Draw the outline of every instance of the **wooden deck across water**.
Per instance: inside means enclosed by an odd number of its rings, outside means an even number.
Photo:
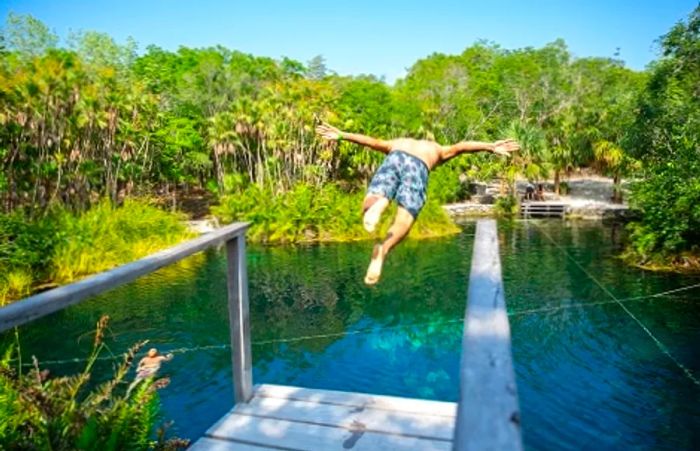
[[[565,204],[559,202],[543,201],[524,201],[521,205],[521,213],[523,217],[544,216],[564,217],[567,207]]]
[[[194,451],[211,450],[254,450],[269,449],[302,450],[450,450],[453,446],[454,427],[457,411],[457,403],[302,388],[274,385],[258,385],[255,390],[253,399],[248,403],[239,403],[215,424],[189,449]]]

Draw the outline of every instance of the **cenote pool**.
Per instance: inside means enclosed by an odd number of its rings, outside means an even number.
[[[619,226],[588,222],[539,221],[499,222],[503,273],[513,338],[513,351],[525,445],[531,449],[697,449],[700,445],[700,387],[691,378],[700,378],[700,287],[653,296],[648,296],[700,284],[699,276],[658,274],[629,268],[616,259],[621,231]],[[279,247],[248,246],[248,265],[255,383],[271,383],[452,401],[457,401],[461,334],[475,223],[465,223],[461,234],[449,238],[406,242],[389,257],[381,284],[368,289],[362,282],[372,243]],[[82,367],[70,359],[86,357],[95,321],[104,313],[112,317],[107,342],[112,353],[119,354],[136,341],[147,339],[163,352],[174,351],[175,359],[163,365],[162,375],[171,377],[171,384],[160,393],[165,418],[174,420],[173,433],[195,439],[232,406],[232,396],[224,257],[219,253],[208,251],[124,287],[21,328],[19,334],[23,358],[35,355],[55,374],[66,374]],[[105,377],[111,372],[112,360],[99,361],[95,377]],[[15,339],[12,333],[0,337],[2,347]],[[634,315],[660,343],[665,352],[630,314]],[[611,296],[623,301],[627,312]]]

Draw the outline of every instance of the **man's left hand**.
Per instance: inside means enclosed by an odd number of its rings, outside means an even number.
[[[513,139],[508,139],[504,140],[499,140],[494,143],[493,153],[508,157],[509,157],[511,153],[520,150],[520,145]]]

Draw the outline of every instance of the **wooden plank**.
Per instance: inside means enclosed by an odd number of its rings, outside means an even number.
[[[290,449],[288,448],[280,448],[276,447],[274,448],[267,446],[258,446],[245,443],[219,439],[214,439],[206,437],[202,437],[192,444],[187,450],[190,451],[258,451],[276,449]]]
[[[91,297],[132,281],[139,277],[154,271],[200,251],[244,234],[250,224],[244,223],[234,223],[215,231],[128,264],[89,277],[80,281],[32,296],[0,308],[0,332],[44,316],[80,302],[87,298]]]
[[[227,440],[238,440],[245,443],[263,446],[281,446],[285,448],[308,450],[341,450],[345,449],[364,450],[404,450],[445,451],[451,449],[452,442],[377,433],[364,430],[361,424],[354,425],[352,430],[341,428],[291,421],[273,419],[237,414],[232,412],[223,417],[215,426],[207,432],[206,437]]]
[[[366,431],[442,440],[451,441],[454,433],[454,417],[376,409],[369,407],[358,407],[345,405],[331,404],[275,398],[255,397],[250,403],[237,405],[233,410],[235,413],[282,420],[303,422],[348,429],[352,429],[354,424],[360,423],[364,425]]]
[[[494,220],[480,220],[477,225],[468,292],[468,302],[465,318],[460,376],[460,399],[455,430],[455,450],[522,450],[522,444],[518,400],[511,354],[510,331],[504,296],[496,223]]]
[[[379,409],[410,413],[418,413],[455,418],[457,413],[457,403],[418,399],[414,399],[388,396],[357,393],[330,390],[326,390],[268,384],[256,385],[255,397],[269,397],[310,402],[343,405],[358,408],[370,407],[374,409]]]
[[[234,403],[248,402],[253,397],[252,372],[252,360],[250,335],[249,314],[248,286],[246,264],[246,248],[244,235],[239,235],[226,243],[227,265],[227,283],[233,375]]]

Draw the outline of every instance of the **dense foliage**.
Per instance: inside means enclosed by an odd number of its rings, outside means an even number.
[[[642,213],[641,220],[633,226],[633,245],[628,256],[635,262],[657,266],[672,264],[697,267],[700,242],[700,7],[697,7],[686,22],[679,23],[661,39],[663,56],[652,68],[649,82],[640,101],[639,112],[631,138],[634,154],[642,163],[639,180],[634,186],[634,204]]]
[[[348,143],[325,143],[316,138],[312,127],[319,118],[349,130],[382,137],[410,136],[434,138],[444,143],[473,139],[489,140],[509,134],[523,142],[523,152],[510,163],[486,155],[462,157],[447,167],[472,179],[504,174],[509,181],[519,174],[533,179],[604,161],[613,173],[623,171],[609,153],[619,151],[625,131],[633,119],[633,101],[645,77],[624,67],[621,61],[608,58],[573,58],[561,39],[540,49],[505,50],[492,43],[476,43],[459,55],[435,54],[416,62],[405,78],[392,87],[371,76],[345,77],[328,72],[320,56],[305,65],[292,60],[257,57],[220,47],[197,49],[182,47],[173,53],[150,45],[140,56],[133,41],[120,46],[108,36],[92,32],[74,34],[63,48],[45,26],[31,17],[10,15],[4,31],[9,50],[0,59],[0,159],[0,203],[6,212],[21,206],[41,211],[57,200],[73,208],[84,208],[102,197],[120,198],[125,195],[157,192],[171,197],[173,202],[193,188],[206,188],[216,195],[253,185],[276,194],[286,192],[301,184],[317,189],[332,180],[351,193],[362,189],[382,156]],[[438,191],[455,191],[455,177],[434,177]]]

